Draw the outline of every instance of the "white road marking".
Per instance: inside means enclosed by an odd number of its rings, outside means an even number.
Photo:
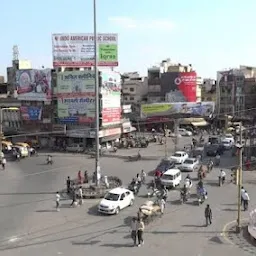
[[[8,242],[13,243],[20,239],[21,238],[15,237],[13,237],[9,239]]]
[[[42,174],[46,173],[53,172],[63,169],[74,168],[72,167],[77,167],[77,165],[72,165],[68,166],[65,166],[51,169],[39,172],[32,173],[30,174],[26,174],[22,176],[24,177],[33,176]]]

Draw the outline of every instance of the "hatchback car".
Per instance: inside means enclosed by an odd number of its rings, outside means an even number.
[[[170,158],[170,160],[176,163],[177,164],[181,164],[189,157],[187,153],[188,152],[180,151],[176,151]]]
[[[184,163],[179,166],[179,169],[182,171],[192,172],[196,170],[199,166],[199,161],[195,158],[189,158],[185,160]]]
[[[134,196],[133,192],[125,188],[119,187],[108,192],[100,202],[98,206],[98,212],[106,214],[117,214],[123,209],[129,206],[132,206],[134,202]]]

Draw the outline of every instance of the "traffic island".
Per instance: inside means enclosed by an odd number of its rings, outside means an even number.
[[[234,221],[231,226],[230,224],[227,228],[224,235],[226,239],[230,244],[238,246],[240,248],[250,254],[255,255],[255,249],[256,243],[255,239],[251,237],[250,233],[248,231],[248,221],[243,221],[241,227],[241,232],[237,233],[236,229],[237,227],[236,223]]]
[[[79,184],[79,182],[80,181],[76,180],[73,181],[75,185],[75,192],[77,195],[78,197],[78,190],[81,185],[83,193],[83,198],[86,199],[90,199],[103,198],[106,193],[112,189],[122,186],[122,182],[121,179],[115,176],[108,176],[108,187],[102,180],[98,186],[97,187],[95,183],[88,182],[90,183],[84,184]]]

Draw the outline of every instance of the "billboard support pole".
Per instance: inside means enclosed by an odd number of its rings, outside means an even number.
[[[94,61],[95,81],[95,138],[96,148],[95,161],[96,185],[99,186],[100,181],[99,176],[100,178],[100,160],[99,162],[100,156],[100,152],[99,133],[100,128],[99,125],[99,116],[100,118],[99,111],[99,86],[98,67],[98,61],[97,56],[98,58],[97,51],[97,25],[96,0],[93,0],[93,12],[94,36]]]
[[[179,139],[179,131],[178,133],[179,125],[179,119],[174,119],[174,122],[175,136],[174,151],[175,153],[178,149]]]

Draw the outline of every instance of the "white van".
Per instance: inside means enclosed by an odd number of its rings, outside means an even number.
[[[166,186],[166,188],[175,188],[175,187],[180,185],[182,178],[181,173],[182,172],[178,169],[173,168],[175,169],[170,169],[168,170],[162,175],[161,180],[162,185]]]

